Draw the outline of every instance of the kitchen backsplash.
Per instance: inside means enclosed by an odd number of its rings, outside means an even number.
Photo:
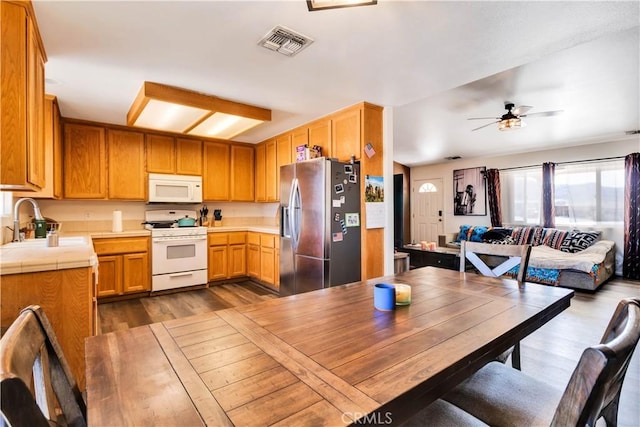
[[[145,211],[157,209],[192,209],[197,212],[203,204],[185,205],[155,204],[150,205],[143,202],[102,201],[87,201],[59,200],[38,199],[38,203],[43,216],[62,223],[62,232],[105,231],[111,231],[113,211],[118,210],[122,211],[123,225],[124,230],[138,229],[142,227]],[[209,210],[211,218],[214,209],[222,209],[223,226],[244,225],[277,225],[278,203],[210,202],[206,204]],[[23,203],[20,210],[20,218],[22,226],[33,219],[33,211],[31,205],[27,203]],[[3,243],[11,240],[11,231],[5,228],[5,225],[12,226],[13,217],[2,217],[2,224],[3,228],[2,239]]]

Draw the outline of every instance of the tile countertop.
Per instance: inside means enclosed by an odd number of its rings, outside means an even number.
[[[27,273],[87,267],[97,267],[98,261],[90,238],[90,236],[60,237],[59,247],[46,247],[46,239],[30,239],[24,242],[10,243],[0,246],[0,275]]]
[[[150,230],[136,229],[116,233],[103,231],[97,232],[82,232],[60,233],[59,247],[46,247],[46,239],[29,239],[24,242],[10,243],[0,246],[0,275],[27,273],[86,267],[97,267],[98,260],[93,247],[92,240],[98,238],[121,237],[150,236]]]

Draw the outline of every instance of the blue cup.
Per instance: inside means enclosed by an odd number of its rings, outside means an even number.
[[[374,307],[379,310],[384,311],[390,311],[395,309],[396,299],[395,287],[393,285],[380,283],[374,285]]]

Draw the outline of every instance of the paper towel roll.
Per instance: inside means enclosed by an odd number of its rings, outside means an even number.
[[[114,232],[122,232],[123,230],[122,217],[122,211],[116,210],[117,211],[113,211],[112,230]]]

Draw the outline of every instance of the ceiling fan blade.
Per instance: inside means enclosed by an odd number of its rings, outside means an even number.
[[[467,120],[498,120],[501,118],[497,117],[476,117],[472,118],[468,118]]]
[[[556,110],[554,111],[550,111],[533,113],[529,114],[521,114],[520,117],[546,117],[558,115],[563,113],[565,111],[563,110]]]
[[[519,116],[526,113],[528,111],[533,108],[532,106],[522,105],[520,106],[518,106],[513,109],[512,112],[514,115]]]
[[[498,121],[492,122],[487,124],[476,128],[471,130],[471,131],[475,131],[481,129],[495,124],[499,122],[501,120],[496,120]]]

